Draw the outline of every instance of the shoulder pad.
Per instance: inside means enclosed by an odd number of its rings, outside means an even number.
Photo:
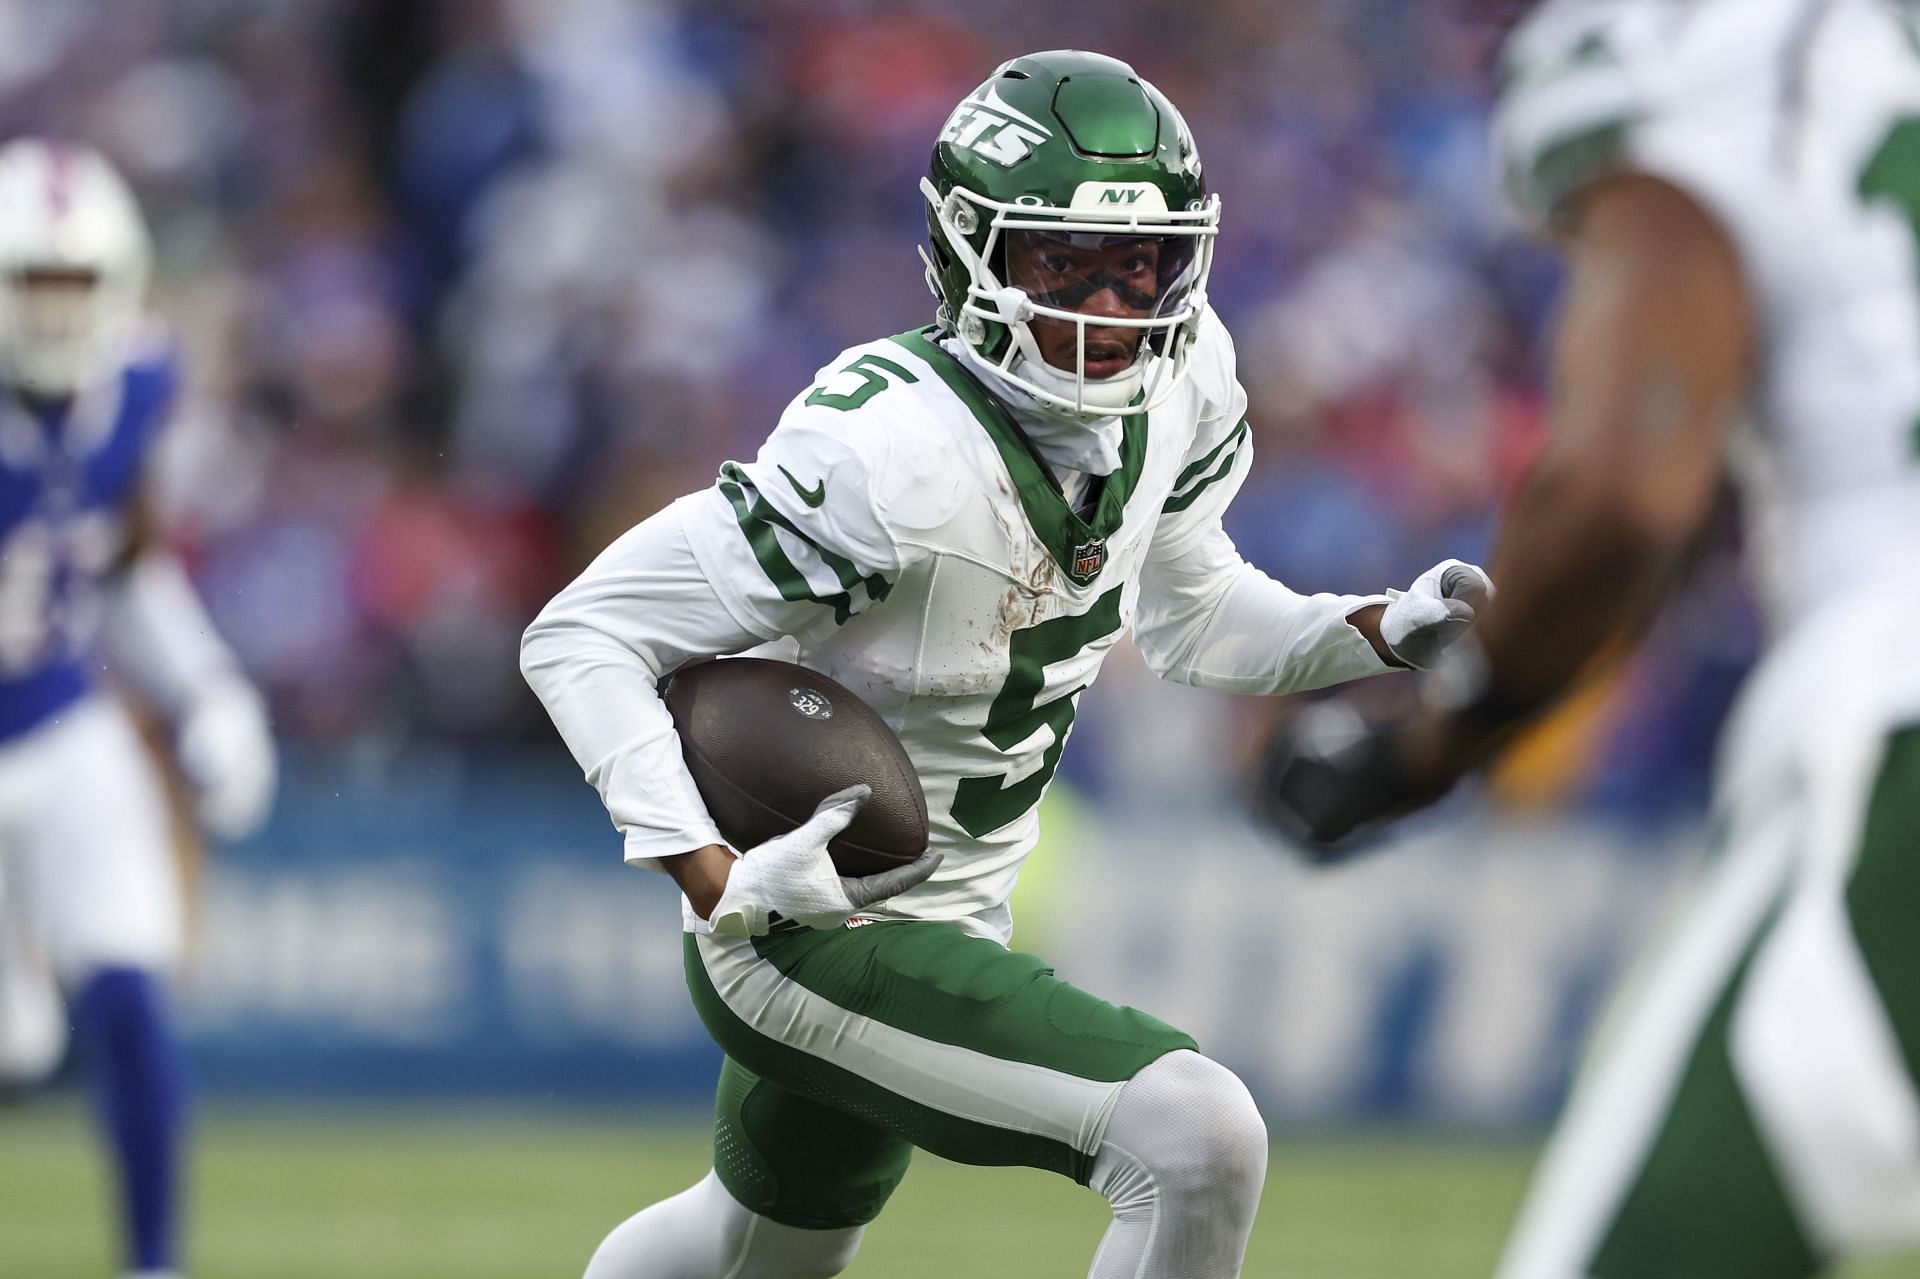
[[[789,447],[816,450],[862,469],[872,506],[893,528],[921,530],[936,528],[953,518],[965,496],[964,467],[957,466],[949,416],[940,410],[946,404],[965,414],[938,376],[899,344],[886,339],[847,350],[820,371],[813,386],[789,405],[769,446],[784,435],[790,437]]]
[[[1791,52],[1806,45],[1809,7],[1800,0],[1698,0],[1684,5],[1647,0],[1550,0],[1515,33],[1504,62],[1506,81],[1496,113],[1495,135],[1510,199],[1529,224],[1549,228],[1571,196],[1609,172],[1649,171],[1692,190],[1704,172],[1765,165],[1787,86]]]
[[[183,378],[178,349],[156,331],[152,342],[143,341],[130,352],[121,375],[127,409],[151,419],[145,428],[150,432],[171,409]]]
[[[1240,393],[1237,375],[1237,355],[1234,342],[1229,332],[1214,310],[1208,305],[1197,322],[1193,349],[1191,355],[1192,379],[1205,404],[1203,413],[1210,416],[1231,407]]]
[[[1570,196],[1601,175],[1626,164],[1632,128],[1648,110],[1648,61],[1659,53],[1648,48],[1649,6],[1605,1],[1584,5],[1546,4],[1514,34],[1503,60],[1504,83],[1494,128],[1508,196],[1525,221],[1540,228],[1549,225]]]

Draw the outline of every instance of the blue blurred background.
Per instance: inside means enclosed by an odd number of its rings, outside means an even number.
[[[1128,59],[1184,109],[1225,210],[1211,294],[1237,337],[1259,452],[1229,527],[1250,558],[1298,589],[1372,590],[1405,582],[1440,555],[1485,556],[1494,512],[1541,436],[1540,344],[1556,270],[1504,215],[1485,136],[1493,76],[1489,33],[1407,0],[869,3],[817,0],[0,0],[0,132],[58,132],[100,145],[134,180],[158,236],[157,307],[187,350],[192,383],[159,464],[165,512],[214,615],[271,698],[287,758],[284,798],[265,835],[205,857],[187,991],[200,1078],[212,1096],[461,1097],[695,1103],[709,1092],[715,1058],[685,1002],[670,886],[620,865],[618,839],[516,673],[517,636],[544,600],[617,533],[756,447],[786,402],[840,348],[932,318],[914,249],[925,231],[916,181],[950,107],[1001,60],[1038,47],[1087,46]],[[1727,537],[1715,544],[1643,653],[1518,747],[1484,790],[1410,833],[1412,848],[1327,879],[1302,875],[1239,821],[1232,783],[1274,706],[1159,686],[1123,651],[1088,697],[1022,898],[1018,944],[1056,958],[1065,976],[1183,1024],[1249,1079],[1274,1117],[1524,1125],[1549,1113],[1588,1017],[1692,855],[1715,728],[1752,651],[1755,627]]]

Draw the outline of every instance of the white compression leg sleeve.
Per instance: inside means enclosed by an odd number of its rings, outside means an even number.
[[[711,1172],[698,1184],[629,1218],[604,1239],[587,1266],[584,1279],[827,1279],[840,1273],[852,1262],[864,1229],[816,1230],[786,1226],[754,1213],[738,1203]]]
[[[1091,1266],[1090,1279],[1234,1279],[1240,1274],[1267,1169],[1268,1133],[1247,1089],[1232,1072],[1197,1053],[1181,1049],[1148,1065],[1119,1091],[1089,1183],[1109,1200],[1114,1217]]]

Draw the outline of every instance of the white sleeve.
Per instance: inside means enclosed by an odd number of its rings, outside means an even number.
[[[1196,377],[1212,407],[1198,422],[1195,438],[1157,522],[1143,577],[1133,636],[1148,665],[1158,676],[1175,682],[1230,691],[1268,694],[1304,691],[1390,670],[1347,618],[1362,607],[1388,601],[1385,596],[1300,595],[1245,562],[1222,525],[1222,517],[1251,469],[1253,442],[1246,414],[1248,398],[1237,377],[1234,347],[1225,327],[1209,312],[1196,348]]]
[[[658,859],[724,841],[698,795],[657,687],[659,680],[690,660],[734,653],[789,636],[806,647],[886,598],[907,561],[886,517],[879,476],[911,480],[916,473],[887,465],[893,453],[885,422],[811,408],[802,402],[792,406],[751,463],[726,463],[715,487],[684,497],[619,538],[551,602],[525,633],[521,667],[625,839],[626,861],[658,868]]]
[[[1143,571],[1140,602],[1134,625],[1136,643],[1150,668],[1160,677],[1177,683],[1243,693],[1273,694],[1306,691],[1391,670],[1347,617],[1367,605],[1387,603],[1387,597],[1296,593],[1243,560],[1217,519],[1211,530],[1187,541],[1176,555],[1151,555]]]
[[[1164,557],[1178,556],[1219,526],[1221,518],[1250,471],[1253,454],[1251,430],[1247,417],[1248,396],[1237,377],[1237,359],[1231,336],[1211,310],[1204,314],[1194,352],[1195,380],[1209,406],[1197,424],[1194,438],[1158,518],[1154,533],[1153,554]]]
[[[524,633],[520,667],[623,835],[627,862],[659,869],[658,859],[723,842],[687,771],[671,718],[658,694],[658,681],[691,659],[737,652],[759,643],[762,636],[738,619],[704,574],[687,537],[683,521],[731,517],[703,509],[724,501],[714,489],[678,501],[624,534],[552,600]]]
[[[177,720],[209,692],[234,684],[250,687],[234,654],[221,637],[176,556],[162,549],[147,549],[111,581],[102,623],[102,645],[116,672],[162,713]]]
[[[876,442],[818,422],[819,412],[790,411],[750,463],[726,462],[715,488],[702,495],[697,518],[687,518],[685,532],[693,555],[734,616],[763,640],[795,635],[805,643],[816,641],[887,596],[903,567],[905,556],[882,509],[875,474],[885,469],[888,451],[884,436]]]
[[[1563,0],[1537,10],[1510,40],[1505,54],[1506,74],[1494,121],[1494,139],[1511,201],[1529,227],[1551,233],[1578,194],[1608,175],[1631,172],[1655,176],[1687,192],[1722,223],[1737,242],[1755,213],[1792,196],[1795,105],[1818,7],[1791,0],[1706,0],[1696,5],[1600,4]],[[1900,38],[1889,24],[1884,39]]]

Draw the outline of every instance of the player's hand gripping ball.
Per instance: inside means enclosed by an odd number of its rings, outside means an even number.
[[[813,928],[840,927],[860,911],[925,881],[940,864],[941,854],[929,851],[926,803],[912,764],[886,724],[849,690],[804,667],[756,659],[730,659],[692,668],[673,679],[664,697],[678,728],[688,769],[724,838],[740,851],[708,920],[715,934],[758,937],[785,919]]]
[[[691,666],[674,675],[662,695],[681,739],[685,762],[707,808],[729,845],[744,852],[790,833],[809,821],[826,798],[863,784],[872,794],[826,846],[835,868],[845,877],[869,876],[915,862],[927,849],[929,834],[926,799],[911,760],[887,724],[853,692],[820,673],[795,664],[752,658],[729,658]]]

